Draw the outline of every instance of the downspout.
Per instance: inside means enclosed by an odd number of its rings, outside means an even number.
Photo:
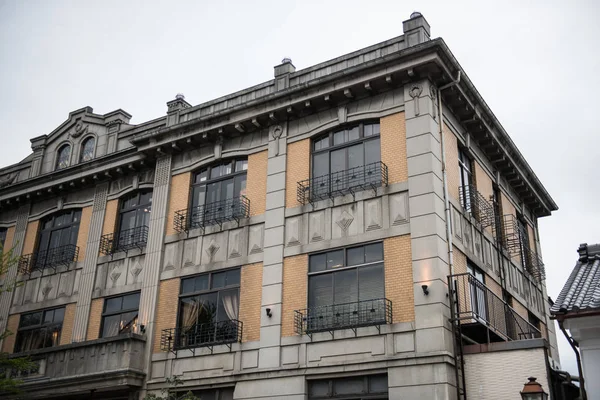
[[[437,92],[438,100],[439,132],[440,136],[442,165],[444,199],[445,206],[446,228],[446,234],[448,249],[448,259],[450,275],[454,275],[453,254],[453,247],[450,217],[450,205],[448,191],[446,160],[445,149],[445,142],[443,132],[443,112],[441,92],[446,89],[456,85],[460,82],[461,76],[461,71],[459,70],[456,79],[449,83],[440,87]]]
[[[563,325],[562,319],[557,319],[559,327],[562,332],[569,343],[574,352],[576,356],[578,370],[579,376],[579,382],[581,398],[583,400],[587,400],[587,394],[585,389],[584,380],[580,355],[579,351],[576,346],[578,346],[576,342],[566,331]]]

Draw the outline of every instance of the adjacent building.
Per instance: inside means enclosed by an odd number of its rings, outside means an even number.
[[[192,390],[208,399],[414,399],[515,398],[531,374],[549,391],[552,369],[559,364],[556,337],[549,313],[537,220],[558,208],[442,39],[430,39],[430,26],[419,12],[403,23],[403,35],[299,71],[288,58],[275,67],[272,80],[202,104],[190,105],[181,94],[167,104],[167,114],[135,125],[123,109],[100,115],[88,107],[71,112],[67,120],[51,133],[31,139],[32,153],[23,161],[0,170],[0,234],[5,247],[19,258],[4,278],[5,286],[16,279],[24,283],[0,298],[0,328],[15,333],[2,341],[2,350],[17,355],[31,355],[38,367],[23,376],[25,392],[32,398],[90,399],[137,399],[168,386],[167,377],[180,376],[179,390]]]

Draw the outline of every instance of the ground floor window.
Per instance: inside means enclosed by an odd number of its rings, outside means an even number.
[[[357,400],[388,399],[388,381],[386,373],[379,375],[372,375],[319,380],[312,380],[308,382],[309,400],[339,399],[340,400]]]
[[[15,352],[21,352],[56,346],[60,345],[60,338],[65,311],[65,307],[33,312],[21,315],[16,339]]]
[[[234,388],[230,387],[226,388],[222,388],[207,390],[193,391],[192,394],[201,400],[233,400]]]
[[[102,318],[102,333],[101,337],[108,337],[115,336],[126,333],[132,333],[137,331],[138,312],[139,306],[140,292],[115,297],[107,298],[104,304],[104,310]]]

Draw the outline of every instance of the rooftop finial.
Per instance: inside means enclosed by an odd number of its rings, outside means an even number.
[[[415,11],[411,13],[410,18],[413,19],[411,18],[416,18],[422,16],[421,12]]]
[[[184,100],[185,98],[184,94],[180,93],[176,93],[178,94],[174,97],[178,100]]]
[[[291,58],[287,57],[284,57],[281,62],[282,64],[287,63],[292,63],[292,62]]]

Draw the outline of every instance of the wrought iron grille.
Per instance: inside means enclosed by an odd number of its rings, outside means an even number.
[[[495,219],[495,215],[493,205],[488,201],[476,189],[474,185],[459,186],[459,193],[461,205],[467,212],[471,213],[476,220],[481,224],[483,228],[494,225]]]
[[[523,246],[523,238],[527,237],[528,233],[523,229],[520,226],[515,216],[511,214],[506,214],[508,215],[504,215],[503,222],[503,233],[502,237],[503,241],[503,245],[508,252],[512,256],[520,253]]]
[[[101,236],[100,247],[100,253],[107,255],[111,255],[118,252],[124,251],[126,252],[133,249],[141,249],[146,246],[148,238],[148,226],[142,226],[113,233]]]
[[[528,248],[524,247],[523,249],[524,253],[525,268],[530,275],[537,281],[540,282],[546,278],[545,269],[544,264],[541,258],[534,252]]]
[[[171,328],[162,330],[160,345],[162,351],[173,351],[185,349],[191,349],[203,347],[211,347],[223,344],[228,345],[231,349],[231,344],[237,342],[241,342],[243,327],[243,323],[238,320],[228,320],[225,321],[197,324],[191,326]]]
[[[377,299],[316,307],[295,311],[295,329],[298,334],[310,334],[318,332],[331,332],[342,329],[355,329],[359,327],[374,326],[378,326],[392,323],[392,303],[388,298]]]
[[[388,167],[382,162],[376,162],[370,164],[328,174],[301,181],[297,185],[297,199],[302,204],[313,203],[320,200],[328,199],[349,194],[355,195],[356,192],[370,189],[375,190],[379,187],[388,186]]]
[[[470,273],[464,273],[448,276],[449,284],[452,289],[453,301],[453,321],[463,325],[472,324],[481,324],[505,340],[521,340],[541,337],[540,331],[530,323],[493,292],[483,283],[479,281]]]
[[[250,200],[244,196],[211,203],[182,210],[176,211],[174,221],[174,227],[177,232],[186,232],[192,229],[199,228],[203,229],[207,226],[216,225],[221,225],[227,221],[235,221],[239,223],[240,219],[248,218],[250,214]]]
[[[51,269],[55,269],[59,266],[68,266],[73,262],[77,261],[79,251],[79,247],[72,245],[65,245],[21,256],[18,264],[19,272],[23,274],[27,274],[37,270]]]

